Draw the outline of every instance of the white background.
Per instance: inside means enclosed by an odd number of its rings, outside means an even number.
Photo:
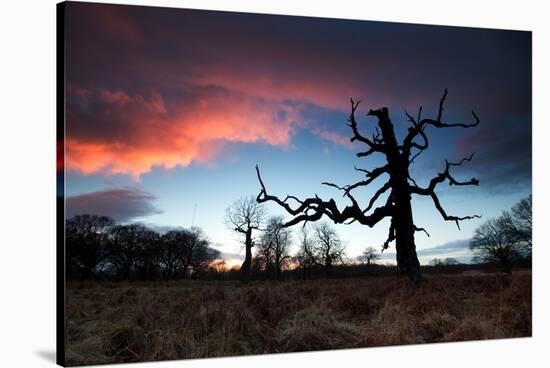
[[[40,367],[53,365],[55,355],[55,1],[13,1],[2,1],[0,16],[0,112],[0,367]],[[312,367],[353,366],[384,366],[461,367],[465,366],[518,367],[548,366],[549,326],[549,275],[547,262],[550,258],[546,219],[550,205],[547,194],[549,149],[549,103],[549,10],[545,9],[545,1],[452,1],[347,1],[342,0],[326,2],[298,0],[256,1],[235,0],[169,1],[128,1],[124,3],[209,9],[393,21],[529,30],[533,30],[534,142],[534,194],[535,226],[533,338],[467,343],[454,343],[277,355],[142,364],[143,367],[279,367],[283,365]]]

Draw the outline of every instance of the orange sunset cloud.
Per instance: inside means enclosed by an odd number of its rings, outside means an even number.
[[[67,168],[85,174],[91,174],[100,172],[108,174],[127,174],[136,178],[150,171],[156,166],[171,169],[177,166],[188,166],[191,162],[206,163],[219,156],[225,143],[263,143],[283,148],[288,147],[293,131],[305,123],[296,107],[273,101],[262,101],[246,96],[232,96],[202,98],[178,111],[168,111],[163,99],[158,92],[151,92],[148,97],[130,95],[120,90],[98,89],[96,107],[104,124],[113,130],[112,135],[107,135],[97,139],[68,135],[66,142],[67,146]],[[78,113],[74,113],[73,117],[78,120]],[[92,128],[95,121],[91,120]]]

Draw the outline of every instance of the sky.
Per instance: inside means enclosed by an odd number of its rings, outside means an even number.
[[[224,224],[225,209],[240,197],[258,195],[260,188],[254,167],[258,164],[270,195],[333,198],[342,207],[349,204],[337,189],[321,185],[326,180],[343,186],[363,179],[353,166],[370,169],[384,164],[383,156],[356,157],[355,153],[367,148],[350,141],[351,130],[345,123],[350,111],[349,97],[362,101],[357,113],[359,130],[369,137],[374,131],[376,120],[365,115],[370,108],[388,107],[398,138],[402,139],[410,125],[405,116],[405,109],[415,115],[421,105],[424,117],[436,117],[438,104],[445,88],[449,91],[443,115],[445,121],[471,123],[473,108],[482,122],[475,128],[426,129],[431,145],[411,166],[412,177],[423,187],[444,168],[445,158],[455,162],[474,153],[474,160],[452,171],[457,179],[480,178],[479,187],[452,187],[441,183],[437,192],[446,212],[458,216],[478,214],[483,218],[462,222],[460,231],[454,222],[445,222],[429,198],[413,197],[414,223],[428,230],[430,237],[417,232],[416,243],[421,263],[449,256],[469,262],[468,242],[477,226],[531,194],[532,149],[531,106],[531,32],[435,26],[115,5],[68,3],[66,10],[66,79],[65,160],[57,170],[65,169],[65,190],[68,217],[86,212],[107,215],[122,223],[141,222],[159,231],[199,225],[225,257],[243,257],[241,238]],[[371,228],[355,224],[335,226],[345,244],[347,257],[357,257],[368,245],[379,249],[387,237],[389,221],[383,221]],[[384,182],[383,177],[354,195],[364,205]],[[269,214],[286,215],[276,204],[266,204]],[[390,262],[394,254],[391,248],[385,252],[384,261]]]

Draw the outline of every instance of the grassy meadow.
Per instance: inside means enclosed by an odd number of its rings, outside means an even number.
[[[468,272],[457,275],[434,275],[416,288],[404,278],[389,276],[360,279],[336,279],[280,282],[258,281],[245,284],[232,281],[175,281],[163,283],[121,283],[71,284],[67,286],[66,355],[67,365],[78,365],[212,357],[395,345],[505,338],[531,336],[531,274],[526,270],[509,276],[493,273]]]

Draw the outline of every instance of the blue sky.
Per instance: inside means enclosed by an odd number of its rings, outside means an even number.
[[[260,189],[253,166],[259,165],[270,194],[334,198],[341,205],[348,204],[337,190],[320,184],[326,180],[343,186],[362,179],[353,166],[370,169],[383,164],[383,157],[356,158],[355,153],[365,148],[349,142],[351,130],[344,124],[349,113],[349,98],[363,99],[358,112],[359,128],[366,136],[374,133],[375,119],[364,116],[369,109],[387,106],[398,136],[403,137],[409,125],[403,109],[415,114],[422,104],[424,117],[437,115],[437,105],[445,87],[449,90],[443,117],[450,122],[471,122],[470,110],[474,108],[482,121],[477,128],[428,129],[431,147],[416,160],[410,171],[419,185],[424,185],[444,167],[444,159],[458,160],[474,152],[474,159],[453,172],[458,179],[480,178],[480,187],[438,187],[438,195],[448,213],[459,215],[481,214],[483,218],[462,222],[460,232],[453,222],[444,222],[428,198],[413,198],[414,223],[429,230],[430,238],[418,232],[416,242],[421,262],[450,255],[466,261],[465,247],[475,228],[486,219],[497,215],[531,193],[531,34],[526,32],[289,17],[107,5],[68,3],[67,48],[66,191],[69,215],[85,212],[101,212],[123,222],[142,222],[155,227],[190,227],[196,205],[195,225],[202,227],[217,247],[225,253],[241,253],[240,238],[225,226],[223,219],[226,207],[241,196],[256,196]],[[347,246],[347,256],[358,256],[367,245],[379,248],[387,237],[388,221],[383,221],[371,229],[360,225],[337,225],[337,230]],[[379,180],[355,195],[364,204],[385,181]],[[274,205],[267,204],[269,214],[285,214]]]

